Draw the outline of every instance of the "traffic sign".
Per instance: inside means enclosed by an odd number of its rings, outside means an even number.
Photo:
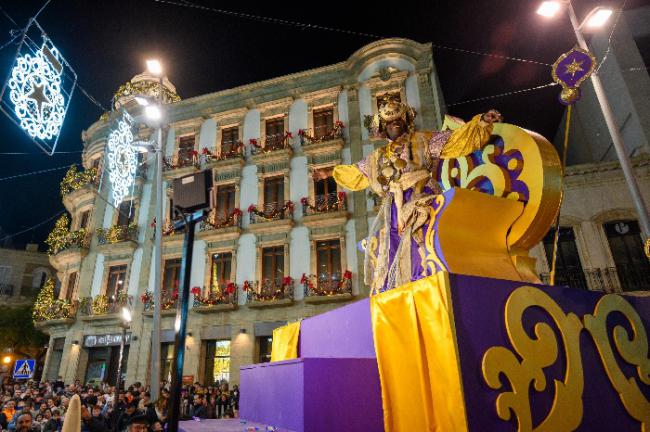
[[[15,361],[14,371],[13,375],[14,379],[29,379],[33,378],[35,370],[35,359],[21,359]]]

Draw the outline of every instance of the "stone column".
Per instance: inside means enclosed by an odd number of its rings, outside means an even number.
[[[348,107],[349,123],[348,127],[350,146],[351,162],[354,163],[359,161],[363,158],[361,122],[361,118],[359,102],[358,85],[348,87]],[[353,214],[357,241],[367,237],[368,233],[368,224],[366,204],[366,190],[351,193],[355,204]],[[364,254],[357,249],[357,260],[358,264],[357,269],[351,269],[355,274],[359,288],[360,295],[365,296],[369,295],[369,289],[363,282],[363,272]]]
[[[437,128],[437,125],[442,123],[440,119],[436,117],[435,106],[435,102],[433,98],[433,93],[430,81],[430,77],[431,69],[418,70],[416,76],[420,100],[420,111],[419,115],[421,116],[423,129],[433,129]]]

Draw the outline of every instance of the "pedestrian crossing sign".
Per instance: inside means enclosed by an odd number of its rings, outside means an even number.
[[[14,371],[13,375],[14,379],[29,379],[33,378],[35,369],[35,359],[21,359],[15,361]]]

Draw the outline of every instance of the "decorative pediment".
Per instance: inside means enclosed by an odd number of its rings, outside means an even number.
[[[294,100],[292,97],[287,97],[270,101],[257,104],[255,108],[260,111],[262,118],[275,116],[284,113],[288,113],[290,107]]]

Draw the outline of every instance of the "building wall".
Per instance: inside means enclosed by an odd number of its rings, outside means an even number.
[[[50,264],[47,255],[38,251],[38,245],[34,244],[28,244],[25,250],[20,250],[4,248],[0,248],[0,305],[17,306],[21,306],[32,303],[41,286],[41,281],[44,274],[46,279],[55,275],[56,271]]]

